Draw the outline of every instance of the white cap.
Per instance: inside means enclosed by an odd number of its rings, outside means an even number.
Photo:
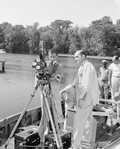
[[[106,60],[102,60],[102,63],[108,63],[108,61]]]

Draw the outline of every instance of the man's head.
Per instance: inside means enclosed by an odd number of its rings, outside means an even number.
[[[119,57],[117,56],[113,56],[112,60],[114,64],[115,63],[119,63]]]
[[[57,60],[58,56],[57,50],[53,48],[54,49],[50,49],[48,53],[49,59],[52,63],[53,62]]]
[[[106,60],[102,60],[102,63],[104,67],[107,67],[108,63],[108,61]]]
[[[74,56],[75,60],[77,63],[78,64],[82,64],[82,62],[86,59],[86,55],[85,51],[81,50],[77,50],[79,51],[76,51]]]

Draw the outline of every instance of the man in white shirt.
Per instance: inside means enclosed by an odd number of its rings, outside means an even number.
[[[91,135],[90,131],[85,133],[85,126],[88,120],[89,120],[89,123],[90,127],[88,128],[91,128],[91,123],[92,125],[91,119],[92,121],[91,117],[94,104],[95,105],[99,103],[99,92],[98,81],[96,71],[93,65],[86,59],[86,55],[84,51],[82,50],[78,50],[75,54],[74,56],[77,63],[79,67],[78,72],[78,73],[72,84],[76,91],[76,112],[74,117],[73,132],[73,149],[81,149],[81,143],[83,136],[84,133],[89,138],[86,138],[90,140]]]
[[[114,95],[115,93],[120,91],[120,64],[119,57],[118,56],[114,56],[112,59],[113,63],[109,66],[109,85],[111,86],[111,90],[112,96],[114,99]]]
[[[100,67],[99,71],[100,73],[99,83],[100,91],[100,98],[101,98],[104,99],[102,98],[108,99],[109,88],[108,83],[108,78],[109,72],[108,65],[108,61],[104,60],[102,60],[102,65],[104,66]]]

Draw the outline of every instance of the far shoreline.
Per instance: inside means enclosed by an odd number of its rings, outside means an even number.
[[[104,56],[87,56],[87,58],[94,59],[101,59],[112,60],[112,57]],[[68,54],[58,54],[58,56],[63,57],[69,57],[74,58],[74,55]]]
[[[92,59],[100,59],[100,60],[104,59],[108,60],[112,60],[112,55],[111,57],[107,56],[89,56],[88,54],[87,58]],[[74,58],[74,54],[58,54],[59,57],[67,57]],[[7,52],[3,54],[17,54],[30,55],[36,55],[37,56],[39,54],[27,53],[13,53],[9,52],[7,53]],[[47,57],[47,56],[46,55],[46,57]]]

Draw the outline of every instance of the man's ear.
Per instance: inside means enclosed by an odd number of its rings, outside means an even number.
[[[82,58],[85,59],[85,55],[83,53]]]

